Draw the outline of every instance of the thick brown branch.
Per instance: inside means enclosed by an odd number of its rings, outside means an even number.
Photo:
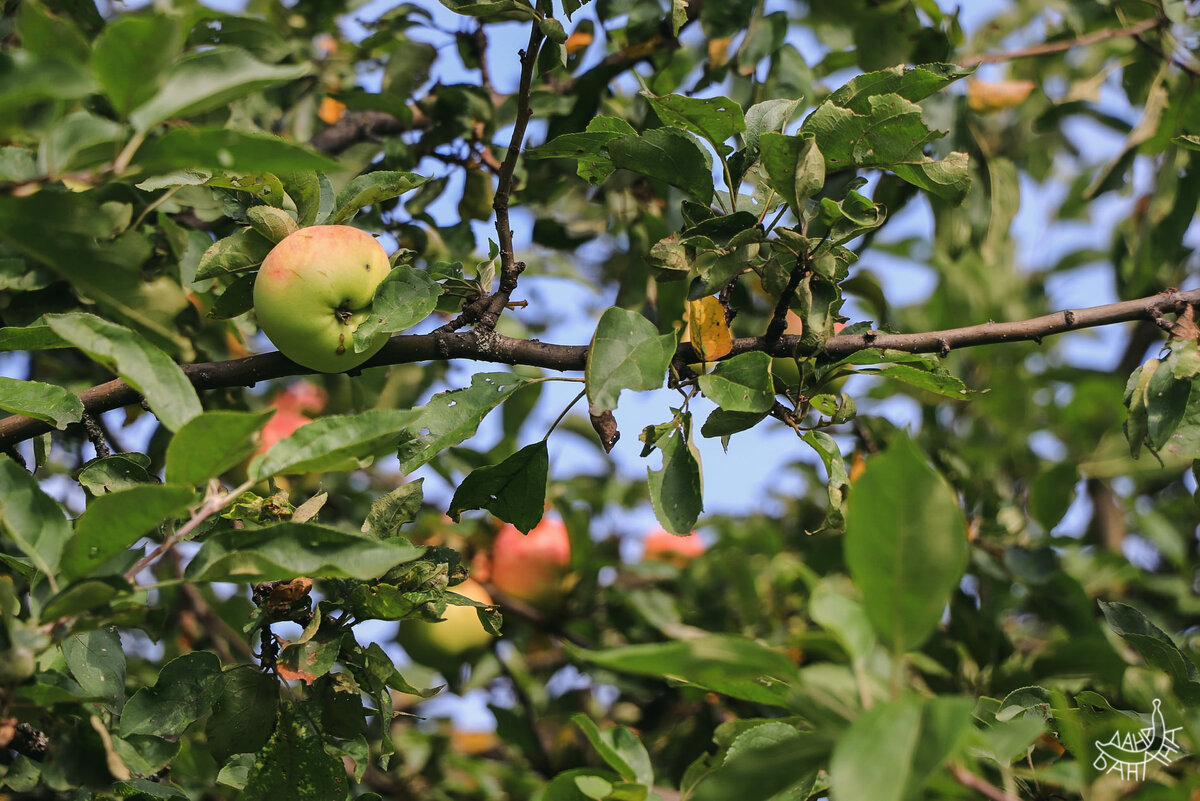
[[[970,67],[983,64],[1004,62],[1022,58],[1055,54],[1075,48],[1092,44],[1109,39],[1127,37],[1137,37],[1164,24],[1162,19],[1151,18],[1131,26],[1101,29],[1073,39],[1046,43],[1024,49],[999,53],[978,55],[966,58],[958,63],[962,67]]]
[[[1082,309],[1062,311],[1032,319],[1006,323],[990,322],[975,326],[914,334],[865,333],[828,338],[820,355],[836,360],[869,348],[916,353],[934,353],[982,345],[1036,340],[1058,333],[1136,320],[1153,320],[1165,313],[1180,313],[1188,305],[1200,305],[1200,290],[1181,291],[1171,290],[1150,297]],[[565,345],[507,337],[491,330],[395,336],[363,368],[426,361],[460,359],[515,365],[519,364],[561,371],[584,371],[589,346]],[[314,373],[275,352],[229,361],[182,365],[183,370],[197,390],[253,385],[261,381]],[[86,411],[95,415],[140,401],[138,392],[118,378],[79,393]],[[52,429],[49,423],[14,414],[0,420],[0,452]],[[752,351],[763,351],[782,358],[794,354],[800,343],[800,336],[786,335],[770,346],[764,337],[735,338],[730,356]],[[689,343],[682,343],[675,359],[689,363],[701,360]]]

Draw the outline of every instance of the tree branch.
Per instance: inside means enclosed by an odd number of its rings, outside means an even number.
[[[1128,27],[1117,27],[1098,30],[1073,39],[1046,43],[1019,50],[973,56],[958,62],[959,67],[970,67],[990,63],[998,63],[1023,58],[1055,54],[1078,47],[1092,44],[1109,39],[1127,37],[1137,37],[1164,24],[1163,19],[1152,18]]]
[[[907,334],[868,333],[836,336],[825,341],[820,357],[834,361],[869,348],[914,353],[946,353],[956,348],[1025,341],[1040,341],[1043,337],[1075,330],[1137,320],[1155,320],[1167,313],[1180,313],[1189,305],[1200,305],[1200,290],[1169,290],[1150,297],[1081,309],[1061,311],[1024,321],[983,324],[947,330]],[[358,369],[413,362],[462,359],[503,364],[533,366],[565,372],[585,370],[588,349],[587,345],[565,345],[508,337],[492,331],[466,331],[394,336],[379,353]],[[274,352],[240,359],[180,366],[193,385],[200,390],[253,385],[261,381],[315,373]],[[86,412],[95,415],[140,401],[139,393],[119,378],[79,393]],[[52,430],[51,424],[18,414],[0,419],[0,452],[8,450],[18,443]],[[760,350],[778,358],[796,354],[801,337],[786,334],[770,345],[764,337],[735,338],[730,356]],[[690,363],[702,360],[689,343],[681,343],[675,359]]]

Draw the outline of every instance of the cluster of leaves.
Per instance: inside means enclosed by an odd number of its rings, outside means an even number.
[[[371,797],[602,799],[944,798],[1113,792],[1094,743],[1143,726],[1156,698],[1188,750],[1200,745],[1194,576],[1200,565],[1187,472],[1200,456],[1197,331],[1190,314],[1169,323],[1170,349],[1140,367],[1156,328],[1136,329],[1117,370],[1089,370],[1027,344],[945,358],[865,348],[840,358],[823,355],[828,337],[1031,317],[1044,311],[1048,278],[1103,260],[1122,299],[1182,284],[1192,252],[1183,241],[1200,199],[1194,174],[1200,107],[1186,101],[1197,70],[1172,37],[1197,32],[1182,3],[1062,3],[1054,25],[1068,46],[1013,63],[1011,78],[1071,87],[1064,96],[990,91],[954,60],[1046,19],[1023,3],[968,42],[955,15],[928,1],[813,3],[802,20],[746,2],[442,2],[461,22],[453,53],[478,82],[448,83],[433,10],[408,2],[381,14],[358,42],[339,33],[340,2],[264,3],[256,15],[228,15],[185,1],[104,18],[91,4],[24,0],[0,24],[0,347],[29,379],[0,378],[0,408],[44,424],[0,463],[0,784],[30,797]],[[298,227],[354,223],[399,243],[356,344],[475,308],[508,282],[564,275],[618,300],[600,312],[581,369],[590,421],[562,414],[549,430],[606,454],[616,444],[618,402],[625,392],[679,391],[639,441],[662,465],[632,483],[610,472],[551,475],[549,436],[527,441],[561,349],[523,366],[448,383],[446,362],[384,365],[322,379],[331,407],[263,453],[258,444],[271,401],[242,387],[263,379],[242,358],[257,332],[251,308],[255,271],[273,245]],[[1081,159],[1069,117],[1117,128],[1126,139],[1113,161],[1078,172],[1055,212],[1069,221],[1144,163],[1155,178],[1105,252],[1080,248],[1039,274],[1019,270],[1009,235],[1024,179],[1048,180],[1056,157]],[[500,644],[448,684],[489,691],[498,735],[480,747],[458,733],[398,712],[436,693],[438,682],[422,665],[395,667],[389,641],[361,644],[380,622],[437,621],[450,604],[472,606]],[[474,602],[454,592],[495,536],[474,509],[530,532],[551,507],[571,535],[571,587],[554,613]],[[769,515],[705,516],[698,440],[752,435],[804,444],[794,466],[808,486]],[[686,564],[628,563],[594,525],[615,508],[645,507],[677,535],[706,525],[713,546]],[[479,360],[517,362],[558,310],[536,307],[456,338]],[[930,265],[937,287],[920,307],[895,306],[876,272],[881,253]],[[516,96],[497,91],[496,32],[515,22],[529,35]],[[141,398],[124,416],[89,414],[78,392],[116,375]],[[1181,758],[1129,793],[1187,799],[1200,782]],[[1085,100],[1112,68],[1141,121],[1130,123]],[[932,238],[888,239],[888,221],[928,205]],[[871,410],[881,398],[911,403],[921,424],[910,434]],[[611,692],[555,691],[547,680],[568,664]],[[1079,486],[1090,496],[1091,520],[1081,538],[1061,534]],[[508,218],[509,199],[532,223],[518,268]],[[542,144],[496,138],[531,115],[545,123]],[[793,45],[797,33],[817,34],[828,52],[811,65]],[[481,248],[471,222],[491,218],[494,197],[498,239]],[[414,470],[457,488],[427,502]],[[640,93],[621,93],[617,78],[644,64]],[[850,295],[874,319],[843,327]],[[1137,542],[1154,564],[1143,570],[1124,555]],[[446,226],[434,210],[457,201],[458,221]],[[1036,435],[1054,440],[1054,459],[1030,448]],[[584,244],[604,250],[602,265],[581,262]],[[477,436],[494,410],[499,439]],[[694,424],[701,396],[717,407]],[[363,87],[381,69],[382,92]]]

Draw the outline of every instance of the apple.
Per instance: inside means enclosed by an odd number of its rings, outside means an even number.
[[[447,605],[441,621],[407,620],[401,622],[398,637],[399,642],[414,661],[439,670],[447,678],[453,678],[459,666],[486,648],[494,638],[483,626],[474,607]],[[470,578],[449,590],[481,603],[492,604],[492,599],[482,585]]]
[[[490,578],[495,587],[505,594],[543,611],[556,609],[566,594],[565,580],[570,560],[570,541],[565,525],[557,519],[545,518],[526,535],[510,524],[503,526],[498,533],[493,544],[490,565]]]
[[[354,368],[378,352],[387,341],[387,333],[379,333],[364,351],[355,353],[354,332],[369,316],[375,290],[390,271],[389,259],[383,247],[368,233],[344,224],[302,228],[287,236],[272,249],[263,262],[254,285],[254,306],[260,327],[285,356],[305,367],[322,372],[335,373]]]
[[[328,394],[325,389],[309,381],[301,379],[292,383],[272,398],[270,404],[273,408],[308,414],[319,414],[325,407],[328,401]]]
[[[705,551],[706,546],[698,533],[694,532],[685,536],[675,535],[659,528],[647,535],[644,540],[643,558],[648,561],[660,561],[682,566]]]

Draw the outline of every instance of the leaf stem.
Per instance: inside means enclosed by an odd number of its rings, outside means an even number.
[[[542,440],[544,441],[548,440],[550,436],[559,424],[566,416],[575,405],[580,400],[586,395],[587,390],[585,386],[575,397],[562,411],[550,426]]]

